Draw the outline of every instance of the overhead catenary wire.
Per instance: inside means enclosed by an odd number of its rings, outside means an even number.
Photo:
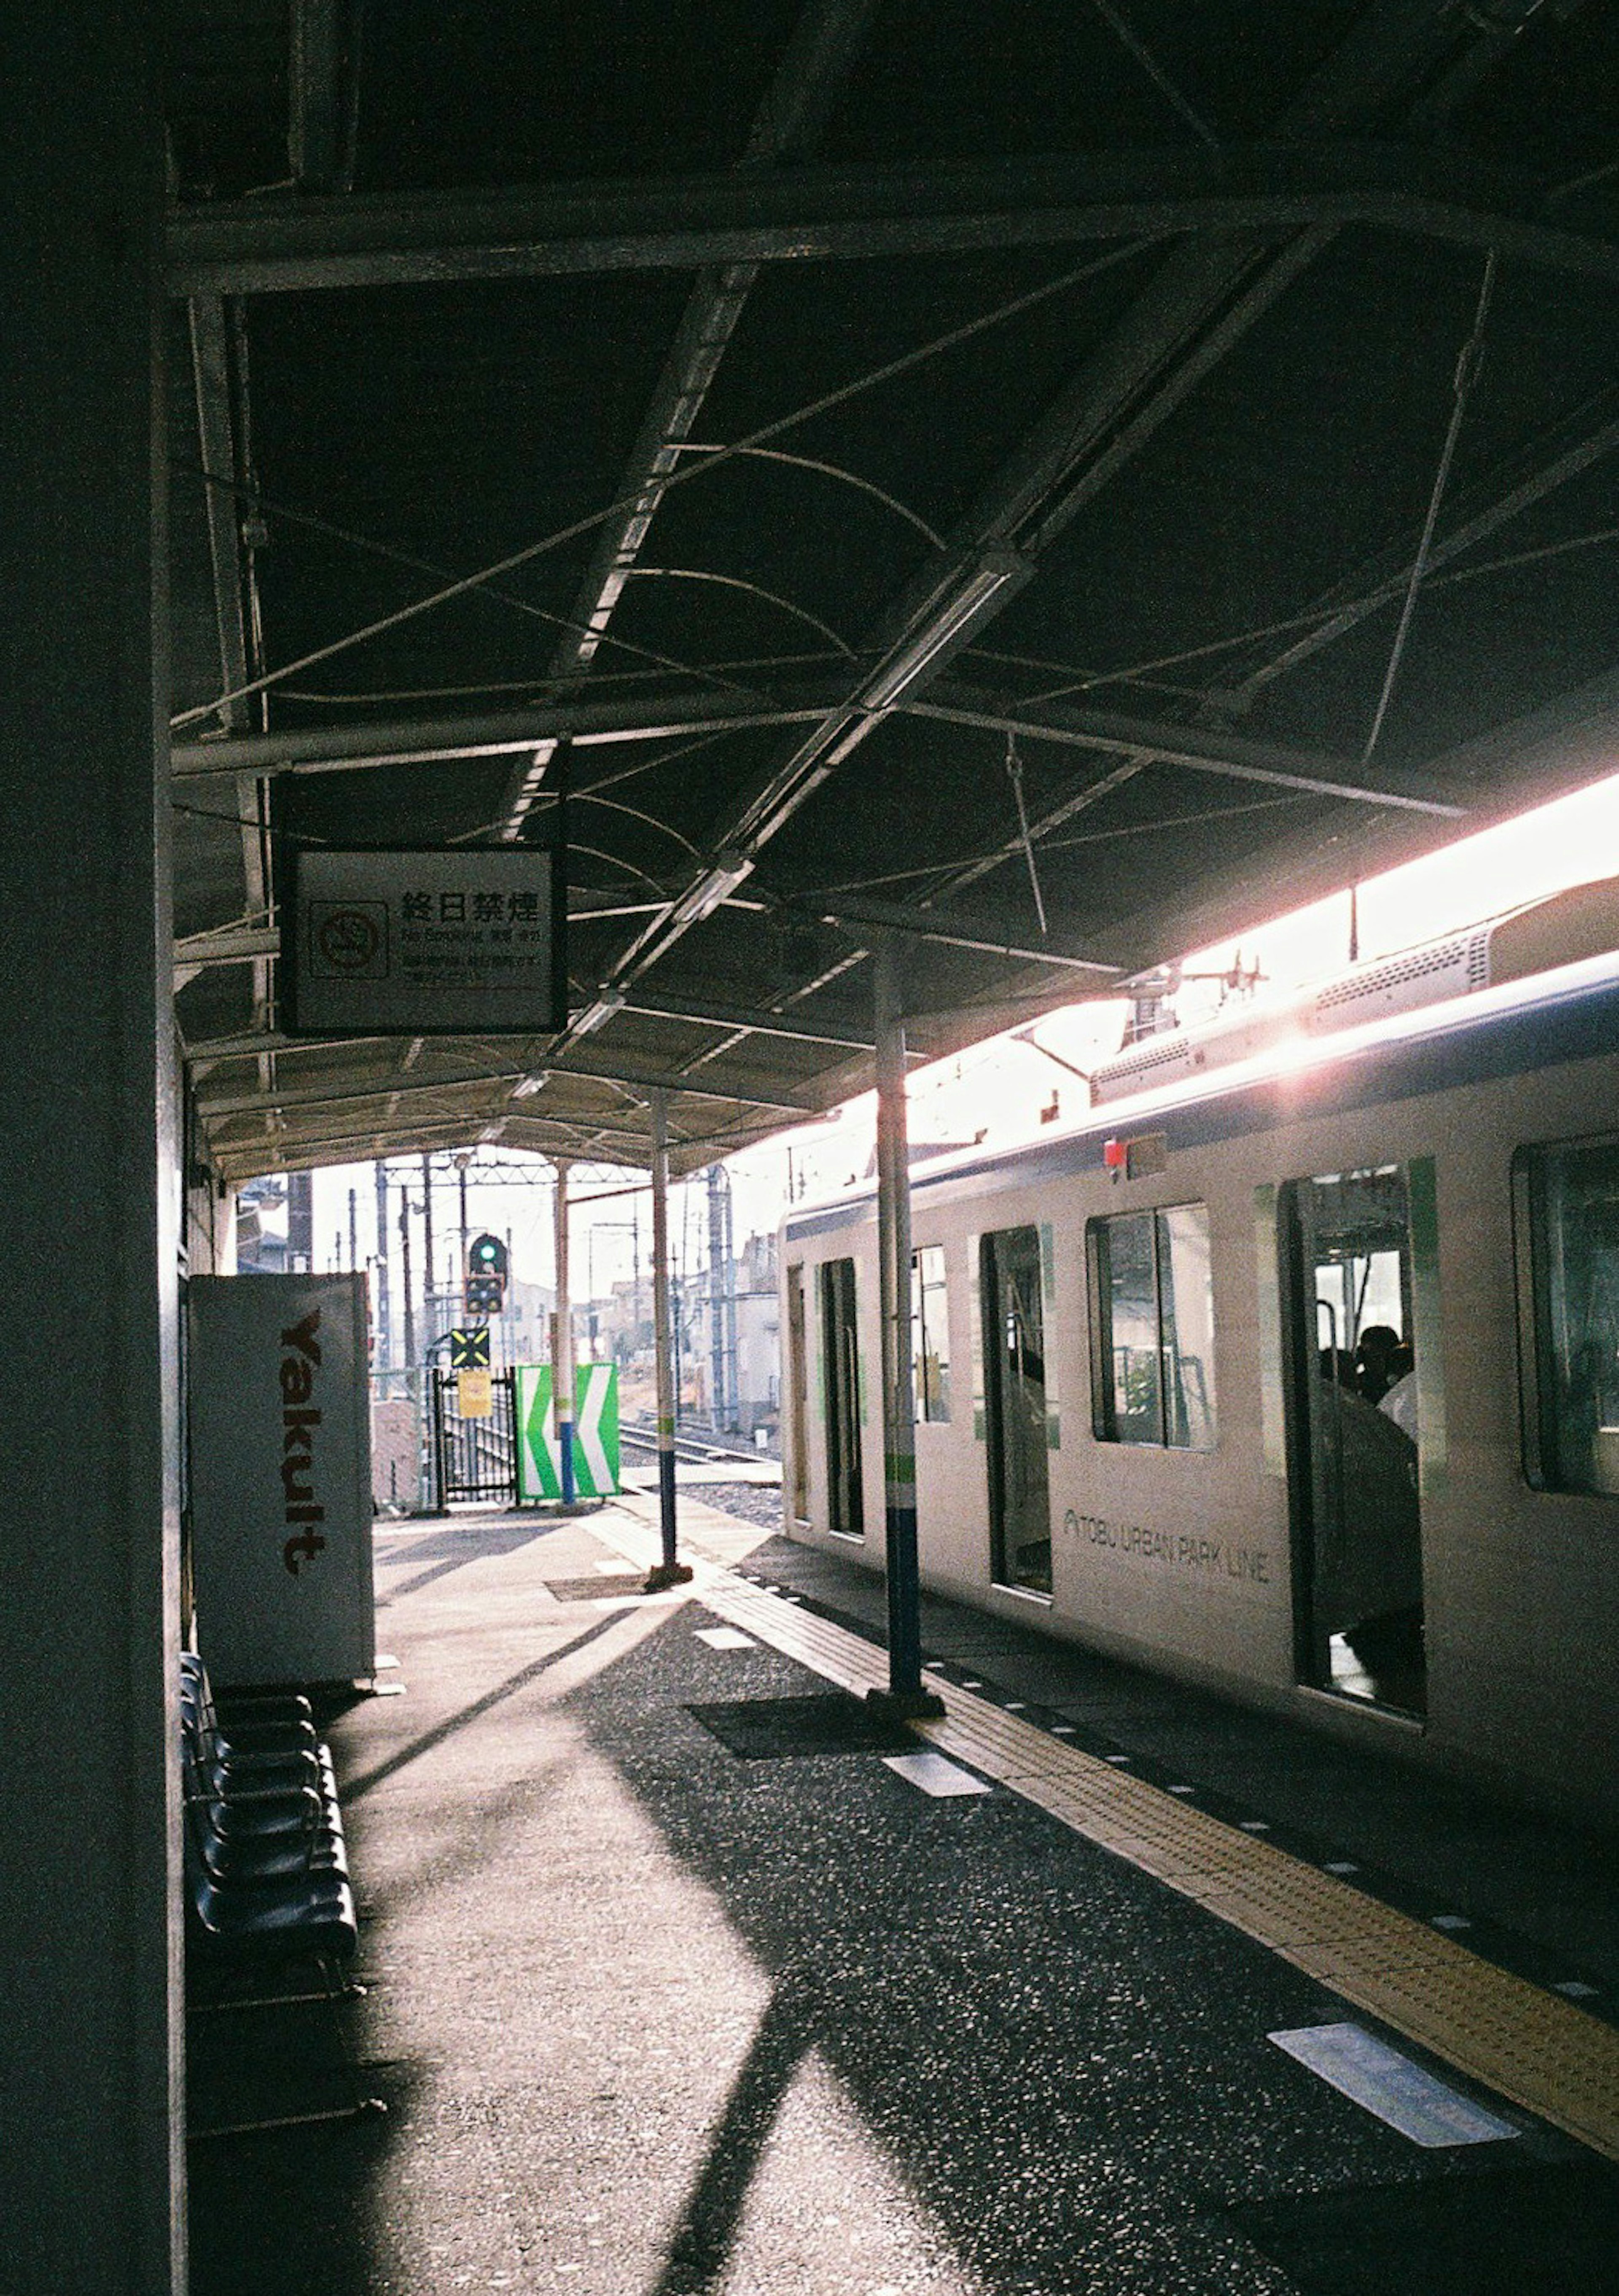
[[[678,567],[655,567],[638,564],[624,569],[625,580],[656,578],[706,583],[736,589],[756,597],[800,619],[826,638],[844,656],[852,660],[854,650],[838,633],[813,612],[750,579],[710,570]]]
[[[1092,4],[1182,121],[1212,150],[1220,150],[1219,137],[1199,115],[1159,63],[1113,0],[1092,0]]]
[[[1146,660],[1099,671],[982,645],[966,649],[962,658],[1063,674],[1064,683],[1019,698],[1028,708],[1112,685],[1145,684],[1155,670],[1171,668],[1329,622],[1345,612],[1345,601],[1319,606]],[[1473,566],[1452,568],[1428,576],[1424,586],[1429,592],[1480,578],[1578,550],[1619,542],[1619,526],[1609,526],[1495,557]],[[1349,605],[1373,603],[1388,586],[1382,585]]]
[[[1157,834],[1166,829],[1199,824],[1310,801],[1311,792],[1290,792],[1277,798],[1254,800],[1233,807],[1207,808],[1193,814],[1159,818],[1064,837],[1051,837],[1040,840],[1041,849],[1048,853],[1095,843],[1109,843],[1124,837]],[[936,862],[815,888],[801,898],[818,899],[936,876],[941,871],[974,868],[1009,858],[1005,847],[999,847],[951,862]]]
[[[309,512],[267,498],[258,485],[218,476],[198,463],[183,463],[209,487],[228,493],[266,517],[313,531],[362,553],[440,579],[458,580],[440,563]],[[708,670],[627,639],[602,633],[603,641],[652,665],[654,670],[670,671],[716,684],[725,690],[757,699],[757,692],[719,670]],[[519,613],[573,636],[593,635],[588,626],[500,587],[495,578],[473,579],[480,592]],[[214,712],[239,696],[226,694],[201,711],[193,709],[171,718],[172,729]],[[514,690],[543,692],[566,682],[540,673],[529,679],[512,682]],[[291,666],[256,682],[267,689],[273,685],[290,695],[284,679],[294,672]],[[337,701],[342,696],[303,696],[298,698]],[[470,690],[505,691],[504,684]]]
[[[1484,334],[1497,267],[1497,253],[1492,247],[1487,253],[1472,331],[1459,357],[1455,371],[1452,410],[1431,494],[1420,543],[1411,568],[1401,614],[1377,704],[1360,758],[1363,765],[1370,761],[1385,718],[1400,668],[1463,419],[1482,362]]]
[[[657,663],[656,667],[634,670],[571,672],[564,675],[534,674],[522,678],[488,679],[406,688],[337,690],[284,685],[278,689],[281,698],[328,706],[394,707],[408,703],[494,694],[521,693],[538,701],[588,685],[592,691],[645,682],[658,676],[660,668],[671,667],[686,675],[727,685],[740,671],[768,672],[801,668],[842,659],[845,650],[841,644],[835,648],[806,650],[791,653],[741,657],[708,664]],[[757,690],[744,685],[738,689],[752,699]]]
[[[942,552],[949,547],[944,537],[915,511],[890,491],[861,475],[826,460],[766,447],[750,447],[733,449],[733,458],[768,461],[828,475],[877,500],[916,529],[937,549]],[[680,442],[678,452],[713,455],[724,451],[719,443]]]
[[[1023,791],[1022,768],[1014,735],[1009,731],[1007,735],[1006,767],[1014,793],[1021,842],[1025,859],[1040,933],[1043,938],[1048,932],[1046,910]]]

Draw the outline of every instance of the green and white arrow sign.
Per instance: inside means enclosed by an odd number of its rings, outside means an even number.
[[[620,1447],[617,1365],[611,1364],[583,1364],[575,1366],[574,1482],[579,1497],[606,1497],[620,1489]],[[515,1393],[517,1431],[517,1489],[519,1501],[561,1498],[560,1453],[556,1431],[553,1371],[549,1365],[515,1366]]]

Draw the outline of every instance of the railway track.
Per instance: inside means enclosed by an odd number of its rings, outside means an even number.
[[[780,1461],[753,1447],[678,1435],[674,1445],[677,1460],[694,1464],[747,1464],[771,1467],[779,1474]],[[620,1440],[623,1447],[655,1456],[658,1447],[655,1430],[649,1424],[620,1422]]]

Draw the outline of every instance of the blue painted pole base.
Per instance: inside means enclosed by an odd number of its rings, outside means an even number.
[[[915,1505],[890,1499],[886,1508],[885,1541],[888,1643],[890,1664],[889,1696],[899,1700],[932,1695],[922,1690],[919,1571],[917,1554],[917,1521]],[[935,1700],[934,1706],[921,1710],[943,1712]]]
[[[676,1503],[676,1460],[672,1450],[659,1451],[660,1514],[662,1554],[660,1562],[652,1570],[644,1584],[644,1591],[652,1595],[692,1581],[693,1569],[678,1560]]]
[[[574,1454],[574,1429],[572,1420],[558,1418],[557,1428],[561,1502],[565,1506],[572,1505],[576,1496],[576,1480]]]

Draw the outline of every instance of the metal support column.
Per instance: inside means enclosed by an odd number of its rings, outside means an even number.
[[[884,938],[874,948],[883,1438],[885,1482],[885,1551],[890,1679],[887,1691],[869,1693],[874,1700],[906,1715],[942,1714],[942,1702],[922,1687],[912,1332],[912,1267],[906,1095],[906,1047],[899,959],[892,941]]]
[[[657,1439],[662,1558],[645,1582],[648,1593],[691,1579],[692,1569],[678,1561],[676,1496],[676,1394],[671,1312],[668,1199],[669,1172],[667,1099],[663,1091],[653,1091],[651,1102],[653,1126],[653,1268]]]
[[[555,1422],[558,1440],[560,1494],[563,1505],[572,1505],[576,1494],[573,1442],[573,1351],[569,1278],[569,1162],[565,1158],[555,1160],[555,1242],[556,1291],[553,1380]]]

